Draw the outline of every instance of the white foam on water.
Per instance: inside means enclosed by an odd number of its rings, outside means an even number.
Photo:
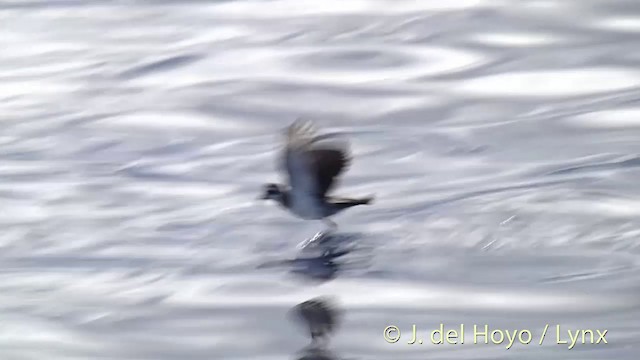
[[[604,93],[612,91],[636,88],[640,82],[640,76],[637,72],[621,68],[604,69],[600,68],[586,68],[584,69],[546,70],[519,72],[512,72],[494,75],[489,75],[468,80],[453,87],[458,92],[475,96],[531,97],[566,97]]]
[[[626,16],[620,16],[616,17],[612,17],[603,19],[595,23],[596,26],[604,29],[623,32],[628,32],[633,33],[640,32],[640,17]]]
[[[567,123],[578,126],[594,128],[619,128],[617,129],[634,128],[640,126],[640,109],[636,108],[630,108],[624,109],[620,109],[600,111],[582,114],[577,116],[569,117],[565,119]]]
[[[549,33],[500,33],[496,32],[494,33],[486,33],[476,34],[471,37],[472,40],[482,44],[494,46],[517,47],[541,46],[561,43],[564,41],[553,34]]]

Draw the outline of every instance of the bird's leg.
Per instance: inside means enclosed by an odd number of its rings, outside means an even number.
[[[335,231],[337,228],[337,224],[327,218],[326,217],[323,221],[329,228],[328,230],[320,231],[315,234],[312,238],[305,240],[301,243],[298,246],[299,250],[314,243],[322,239],[328,232]]]
[[[331,220],[327,218],[326,217],[323,221],[329,228],[329,230],[333,231],[337,230],[337,224]]]

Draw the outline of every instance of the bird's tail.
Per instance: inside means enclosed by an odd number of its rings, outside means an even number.
[[[357,203],[354,205],[367,205],[371,204],[374,200],[374,196],[369,196],[362,198],[358,199],[354,199],[353,202]]]
[[[374,199],[374,196],[369,196],[367,197],[354,199],[344,198],[336,199],[332,202],[340,208],[348,208],[353,206],[362,205],[368,205],[372,203]]]

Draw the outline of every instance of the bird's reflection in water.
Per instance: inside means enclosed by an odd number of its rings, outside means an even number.
[[[342,234],[327,232],[321,232],[299,244],[295,258],[272,261],[262,264],[259,268],[286,266],[292,273],[302,276],[307,279],[324,281],[333,279],[342,271],[349,269],[353,269],[366,267],[366,263],[371,257],[365,256],[360,258],[352,257],[347,260],[344,257],[349,254],[354,254],[365,249],[356,246],[356,242],[359,237],[359,234]]]
[[[298,352],[295,357],[298,360],[338,360],[339,358],[327,348],[331,337],[338,327],[342,314],[336,303],[333,299],[326,297],[318,297],[299,304],[293,307],[290,311],[291,318],[301,326],[308,334],[311,341],[309,345]]]
[[[296,356],[296,360],[340,360],[336,355],[326,349],[322,349],[309,347],[309,348],[303,350],[298,354]]]

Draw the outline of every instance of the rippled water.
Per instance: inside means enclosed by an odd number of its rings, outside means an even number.
[[[635,0],[525,1],[280,0],[196,1],[61,1],[0,0],[0,225],[0,358],[5,359],[294,359],[309,339],[286,315],[293,306],[318,295],[334,296],[345,314],[330,346],[336,357],[354,359],[636,359],[640,334],[640,105],[640,5]],[[343,195],[377,195],[375,204],[336,216],[343,242],[353,244],[333,260],[301,259],[296,246],[322,225],[298,220],[274,206],[256,200],[262,183],[276,180],[275,161],[282,129],[299,116],[311,117],[328,130],[345,132],[351,138],[355,159],[336,193]],[[407,345],[407,337],[392,345],[383,340],[386,325],[434,330],[443,322],[452,328],[460,324],[532,331],[533,343],[505,349],[505,345]],[[543,346],[537,343],[546,323],[573,329],[608,329],[607,344],[559,346],[551,332]]]

